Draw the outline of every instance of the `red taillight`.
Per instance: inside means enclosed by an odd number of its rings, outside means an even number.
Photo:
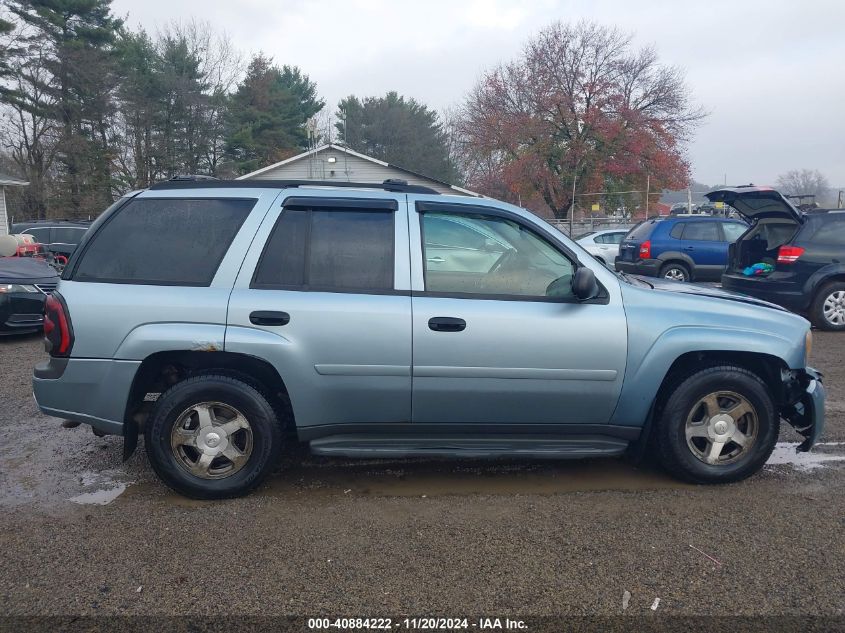
[[[803,253],[805,249],[800,247],[783,245],[778,250],[777,264],[790,264],[796,262]]]
[[[47,295],[45,304],[44,331],[47,350],[52,356],[64,357],[69,356],[73,341],[73,331],[64,302],[58,294]]]
[[[650,253],[651,245],[649,239],[640,245],[639,251],[639,255],[640,259],[651,259]]]

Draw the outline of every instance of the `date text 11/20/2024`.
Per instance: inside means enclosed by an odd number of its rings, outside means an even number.
[[[365,618],[346,617],[342,618],[308,618],[307,623],[308,629],[317,630],[389,630],[393,629],[426,630],[525,630],[529,627],[523,620],[506,618],[488,617],[481,617],[476,619],[431,617],[407,618],[394,619],[390,618]]]

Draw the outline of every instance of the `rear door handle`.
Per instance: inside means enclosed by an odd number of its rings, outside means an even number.
[[[690,246],[683,247],[683,250],[688,251],[693,251],[694,249],[695,248],[691,246]]]
[[[288,313],[280,311],[254,311],[250,313],[249,318],[250,322],[255,325],[270,326],[283,326],[290,322],[290,316]]]
[[[433,256],[435,257],[431,257],[427,258],[427,261],[433,263],[444,263],[445,259],[443,257],[437,256]]]
[[[451,317],[433,317],[428,321],[429,328],[434,331],[441,332],[456,332],[463,331],[466,327],[466,323],[463,319]]]

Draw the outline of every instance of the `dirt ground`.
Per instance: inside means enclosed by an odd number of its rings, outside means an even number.
[[[845,334],[816,333],[813,364],[824,372],[828,396],[827,429],[814,457],[794,455],[795,434],[785,428],[774,456],[763,472],[743,483],[719,487],[683,486],[654,469],[611,459],[566,463],[397,460],[360,462],[311,457],[301,449],[290,451],[272,480],[246,499],[197,503],[174,495],[153,477],[142,446],[126,464],[121,462],[122,439],[95,437],[86,426],[68,430],[37,411],[30,390],[31,367],[43,354],[39,337],[0,340],[0,613],[6,615],[248,615],[361,616],[580,615],[790,615],[845,616]]]

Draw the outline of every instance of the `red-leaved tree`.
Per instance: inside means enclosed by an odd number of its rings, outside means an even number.
[[[468,185],[491,196],[544,206],[556,217],[566,217],[572,201],[573,179],[576,192],[643,190],[649,177],[652,191],[686,186],[690,169],[683,155],[684,144],[703,113],[691,104],[681,69],[660,64],[654,48],[633,49],[630,36],[616,29],[585,22],[572,25],[557,22],[543,30],[527,43],[520,58],[485,73],[465,101],[459,126]]]

